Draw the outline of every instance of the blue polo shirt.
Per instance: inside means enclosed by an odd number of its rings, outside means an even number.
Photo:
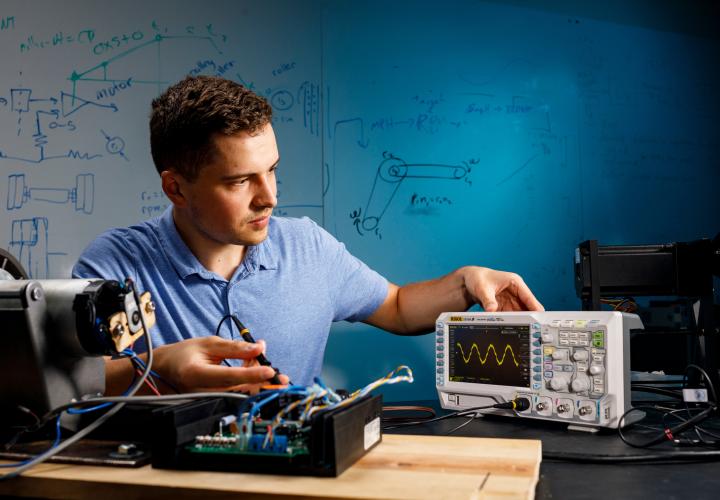
[[[209,271],[198,261],[177,232],[170,207],[160,216],[127,228],[111,229],[102,234],[85,249],[72,271],[73,277],[121,280],[131,276],[140,292],[149,291],[156,306],[156,326],[151,329],[154,345],[160,345],[214,334],[220,319],[227,314],[236,314],[257,340],[266,340],[268,359],[295,383],[307,385],[320,373],[329,329],[333,321],[361,321],[373,313],[387,296],[388,284],[384,278],[349,253],[344,245],[308,218],[299,219],[271,217],[267,239],[258,245],[248,247],[244,260],[229,281]],[[238,331],[226,320],[219,334],[225,338],[238,338]]]

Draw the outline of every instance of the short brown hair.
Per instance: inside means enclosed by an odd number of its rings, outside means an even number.
[[[195,181],[201,168],[213,159],[214,151],[213,136],[217,134],[231,135],[241,132],[255,133],[271,121],[272,111],[267,100],[234,81],[212,76],[187,77],[169,88],[161,95],[153,100],[150,121],[150,132],[151,154],[158,173],[171,168],[177,171],[190,182]]]

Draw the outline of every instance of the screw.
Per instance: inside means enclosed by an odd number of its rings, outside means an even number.
[[[36,301],[41,299],[42,297],[42,291],[39,287],[37,288],[33,288],[30,295],[32,300]]]
[[[123,325],[119,324],[115,326],[112,331],[113,336],[120,336],[124,334],[125,332]]]
[[[145,307],[145,311],[148,313],[152,313],[156,309],[155,304],[151,301],[147,303]]]

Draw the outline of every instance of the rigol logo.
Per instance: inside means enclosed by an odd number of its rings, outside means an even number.
[[[451,316],[450,319],[450,321],[463,321],[463,318],[460,316]]]

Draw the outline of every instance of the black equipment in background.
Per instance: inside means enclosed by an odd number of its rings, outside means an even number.
[[[638,371],[663,371],[667,374],[682,374],[689,363],[699,364],[709,373],[716,385],[720,382],[718,371],[720,360],[720,321],[718,317],[718,305],[714,303],[713,278],[720,276],[720,233],[712,240],[708,239],[664,244],[616,246],[600,246],[596,240],[588,240],[579,244],[575,252],[575,284],[577,296],[582,299],[582,310],[600,310],[603,300],[622,297],[672,297],[672,300],[650,300],[648,306],[638,310],[645,326],[645,331],[633,334],[631,338],[631,369]]]

